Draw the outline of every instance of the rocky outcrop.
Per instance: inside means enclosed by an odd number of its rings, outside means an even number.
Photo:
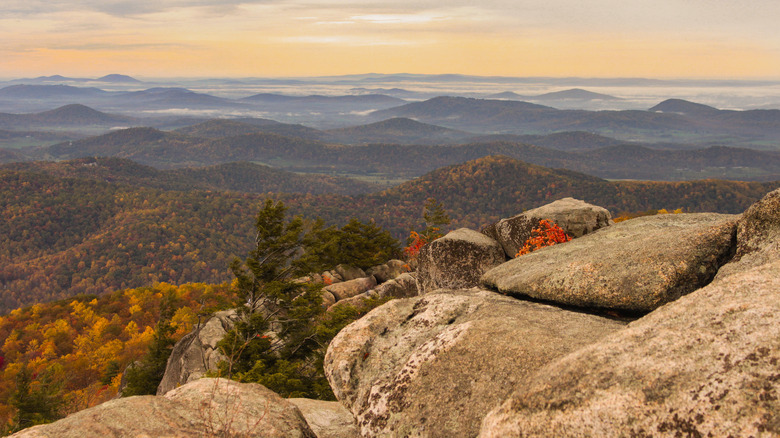
[[[478,285],[481,274],[489,269],[502,263],[506,260],[503,250],[497,242],[481,233],[465,228],[461,228],[427,244],[420,251],[418,258],[418,267],[417,271],[418,287],[421,294],[427,293],[441,288],[468,288]]]
[[[509,395],[517,382],[543,365],[621,328],[623,324],[596,316],[566,311],[555,307],[516,300],[490,292],[475,289],[461,292],[439,292],[411,299],[395,300],[383,305],[341,331],[329,346],[325,360],[325,372],[336,396],[353,412],[363,436],[419,436],[442,437],[475,436],[484,415]]]
[[[12,436],[16,438],[74,438],[97,437],[176,437],[233,436],[252,437],[317,438],[297,407],[261,385],[240,383],[219,379],[202,379],[176,389],[163,396],[139,396],[112,400],[95,407],[78,412],[53,423],[26,429]]]
[[[758,202],[752,205],[743,215],[738,224],[736,253],[733,260],[720,270],[717,277],[721,278],[743,270],[762,265],[771,261],[780,259],[780,188],[768,194]]]
[[[359,278],[338,283],[327,286],[323,290],[332,294],[335,298],[337,302],[363,293],[373,288],[377,285],[376,279],[372,276],[368,277]]]
[[[646,312],[672,301],[709,283],[717,271],[732,256],[738,216],[703,213],[699,214],[674,214],[645,217],[623,222],[571,241],[538,250],[505,263],[485,273],[482,283],[503,293],[516,296],[525,296],[573,306],[618,309],[641,312]]]
[[[298,407],[312,430],[316,434],[317,438],[356,438],[360,436],[353,417],[351,413],[339,402],[316,400],[301,398],[292,398],[287,400]]]
[[[372,300],[390,298],[406,298],[419,295],[418,291],[416,278],[413,273],[405,273],[392,280],[386,281],[375,288],[364,293],[348,298],[341,300],[327,308],[328,313],[340,307],[347,305],[360,308]]]
[[[719,279],[708,286],[661,308],[632,323],[626,328],[546,366],[517,385],[518,391],[485,419],[480,437],[532,436],[684,436],[689,437],[780,436],[780,261],[775,261]]]
[[[366,275],[373,275],[380,284],[396,278],[397,277],[405,273],[409,272],[409,265],[405,262],[401,260],[393,259],[384,264],[378,265],[370,268],[366,271]]]
[[[356,267],[344,264],[339,264],[333,270],[341,277],[343,281],[347,281],[367,277],[366,273],[361,269]]]
[[[216,370],[219,362],[226,359],[217,348],[217,343],[222,340],[226,333],[232,329],[238,316],[235,310],[229,310],[216,313],[200,326],[185,336],[176,343],[168,360],[165,373],[157,391],[159,396],[180,386],[204,377],[207,372]]]
[[[608,210],[573,198],[564,198],[538,208],[530,210],[510,218],[503,219],[483,228],[483,233],[496,240],[500,243],[508,257],[513,258],[531,236],[533,229],[537,227],[542,219],[548,219],[560,226],[570,236],[576,238],[613,224],[611,216]]]

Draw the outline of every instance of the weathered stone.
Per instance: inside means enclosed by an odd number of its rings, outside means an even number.
[[[26,429],[12,436],[16,438],[73,438],[98,437],[199,437],[218,436],[316,438],[297,407],[261,385],[240,383],[219,379],[201,379],[176,389],[163,396],[142,396],[116,399],[76,413],[53,423]]]
[[[736,253],[731,262],[722,267],[718,274],[718,278],[761,265],[774,260],[780,259],[780,188],[770,193],[747,209],[738,224],[737,231],[737,246]]]
[[[480,228],[480,233],[484,234],[494,240],[499,241],[499,236],[496,228],[497,222],[493,222],[488,224],[482,225]]]
[[[343,281],[342,277],[338,274],[332,271],[326,271],[321,274],[324,283],[328,284],[332,284],[339,283]]]
[[[433,241],[423,247],[418,256],[418,266],[417,275],[419,292],[423,294],[442,288],[456,289],[472,287],[478,285],[481,274],[489,269],[504,262],[506,258],[500,245],[495,241],[478,232],[464,228],[452,231],[443,237]]]
[[[406,298],[419,295],[417,287],[416,277],[410,273],[405,273],[393,280],[390,280],[376,287],[361,294],[341,300],[329,306],[327,309],[328,313],[341,307],[349,305],[358,308],[364,307],[369,300],[380,298]]]
[[[341,403],[337,402],[307,399],[303,398],[292,398],[287,400],[298,407],[312,430],[318,438],[355,438],[360,437],[352,414]]]
[[[165,373],[161,382],[158,387],[157,395],[162,395],[177,387],[202,378],[207,372],[216,370],[219,362],[227,359],[217,348],[217,343],[222,340],[226,333],[232,329],[238,316],[235,310],[228,310],[215,313],[201,325],[185,336],[176,343],[168,360]]]
[[[571,236],[576,238],[613,224],[612,217],[607,209],[572,198],[565,198],[537,208],[530,210],[511,218],[503,219],[494,224],[484,226],[482,232],[498,241],[504,249],[507,256],[513,258],[531,236],[533,228],[537,228],[541,219],[548,219],[555,223]]]
[[[413,273],[404,273],[378,286],[374,289],[380,298],[388,297],[395,298],[406,298],[420,295],[419,294],[416,277]]]
[[[323,307],[327,308],[331,306],[336,303],[336,299],[334,295],[330,292],[324,289],[321,292],[321,296],[323,303]]]
[[[761,437],[780,436],[780,274],[780,261],[776,261],[717,280],[708,286],[667,305],[632,323],[626,328],[548,365],[519,383],[515,394],[485,418],[480,437],[516,436],[638,437],[661,436],[707,437],[748,436]]]
[[[373,276],[369,277],[359,278],[327,286],[323,289],[333,294],[337,301],[356,296],[373,288],[377,285],[376,279]]]
[[[389,261],[386,263],[369,268],[366,272],[367,275],[373,275],[380,284],[397,277],[400,275],[409,271],[409,267],[407,263],[403,261],[394,259]]]
[[[511,393],[515,382],[552,360],[625,326],[621,323],[587,314],[566,311],[556,307],[516,300],[490,292],[473,289],[453,292],[441,291],[415,298],[390,301],[342,330],[330,344],[325,359],[325,373],[337,398],[352,411],[363,436],[411,436],[452,437],[477,435],[482,417]]]
[[[340,300],[334,304],[327,308],[327,312],[332,312],[340,308],[347,306],[351,306],[359,309],[363,307],[367,301],[373,298],[377,298],[379,296],[374,289],[368,291],[355,296]]]
[[[487,272],[482,278],[483,284],[495,288],[502,293],[536,298],[574,306],[619,309],[634,311],[649,311],[701,287],[711,281],[720,266],[730,259],[733,248],[733,240],[738,216],[704,213],[700,214],[673,214],[644,217],[625,221],[574,240],[538,250],[505,263]]]
[[[367,277],[366,273],[362,269],[348,265],[344,264],[338,264],[334,270],[342,279],[343,281],[347,281]]]

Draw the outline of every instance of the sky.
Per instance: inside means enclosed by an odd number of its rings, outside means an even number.
[[[780,3],[776,0],[479,0],[393,0],[1,0],[0,5],[0,78],[28,77],[59,74],[74,77],[97,77],[114,72],[142,77],[276,77],[379,73],[452,73],[493,76],[614,77],[770,79],[780,79]]]

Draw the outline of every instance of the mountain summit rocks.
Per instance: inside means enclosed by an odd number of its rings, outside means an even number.
[[[513,258],[532,235],[532,230],[538,226],[541,220],[546,219],[551,221],[559,226],[569,235],[576,238],[613,224],[611,214],[605,208],[594,205],[572,198],[563,198],[541,207],[530,210],[510,218],[502,219],[495,223],[483,227],[482,232],[500,243],[508,257]]]
[[[485,273],[481,280],[484,285],[513,296],[525,296],[577,307],[617,309],[638,312],[649,312],[705,285],[713,278],[717,271],[732,255],[738,216],[702,213],[698,214],[670,214],[644,217],[622,222],[568,242],[541,249],[498,266]]]
[[[575,350],[623,327],[622,323],[591,315],[566,311],[559,308],[512,299],[489,291],[472,289],[463,291],[439,291],[419,297],[392,301],[376,309],[341,331],[330,344],[325,360],[326,375],[338,399],[352,411],[363,436],[420,436],[443,437],[476,436],[480,421],[489,410],[506,397],[519,379],[562,355]]]

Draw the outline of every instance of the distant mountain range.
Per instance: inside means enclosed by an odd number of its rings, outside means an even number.
[[[94,125],[99,125],[111,127],[139,123],[138,119],[119,115],[107,114],[79,104],[70,104],[53,110],[29,114],[14,114],[0,113],[0,129],[18,130],[33,127],[86,127]]]
[[[34,78],[20,79],[13,80],[12,82],[16,82],[30,84],[34,84],[58,82],[73,82],[77,83],[82,82],[94,82],[113,83],[136,84],[142,83],[142,82],[130,76],[119,74],[110,74],[97,78],[81,78],[65,77],[60,75],[44,76]]]
[[[589,91],[582,89],[577,88],[573,89],[565,90],[538,95],[522,95],[512,92],[505,92],[488,95],[484,98],[491,99],[525,100],[536,101],[580,100],[583,101],[602,100],[606,101],[621,100],[620,98],[613,96]]]
[[[266,127],[227,121],[214,121],[173,132],[165,132],[150,128],[135,128],[116,131],[100,136],[58,144],[39,150],[38,156],[68,159],[91,156],[112,156],[128,158],[140,163],[161,168],[200,166],[239,161],[254,161],[293,171],[393,176],[397,178],[413,178],[437,168],[491,155],[502,155],[549,167],[564,168],[612,179],[681,180],[717,177],[744,180],[767,180],[780,179],[780,152],[758,151],[750,149],[725,147],[685,150],[652,149],[642,145],[623,142],[582,132],[560,133],[543,136],[510,137],[513,141],[495,141],[491,137],[471,143],[442,145],[362,143],[363,135],[381,132],[402,136],[404,129],[419,128],[423,138],[432,127],[403,119],[395,119],[388,122],[345,130],[314,132],[328,140],[339,134],[354,141],[355,146],[337,145],[327,141],[286,136],[262,131]],[[265,123],[271,129],[293,130],[295,126]],[[583,147],[575,149],[571,145],[591,145],[590,149]],[[215,138],[216,133],[232,135]],[[445,129],[442,135],[452,133]]]
[[[567,131],[586,131],[619,138],[652,142],[697,139],[714,141],[728,136],[730,141],[780,141],[780,110],[760,110],[736,111],[720,110],[679,100],[665,101],[648,111],[602,111],[560,110],[550,107],[523,102],[452,97],[439,97],[421,102],[416,102],[389,109],[377,111],[371,114],[371,119],[382,120],[394,117],[405,117],[432,124],[475,132],[490,133],[536,134]]]

